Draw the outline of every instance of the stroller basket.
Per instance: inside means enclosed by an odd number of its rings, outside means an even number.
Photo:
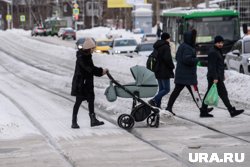
[[[154,74],[144,66],[137,66],[139,65],[130,68],[130,69],[133,76],[135,80],[135,82],[133,83],[122,85],[113,78],[109,73],[107,74],[109,78],[111,81],[111,85],[106,89],[105,94],[108,100],[112,102],[116,100],[116,97],[129,98],[133,98],[133,102],[131,114],[123,114],[119,116],[118,121],[118,125],[123,128],[126,129],[131,129],[133,126],[135,121],[138,122],[147,119],[147,124],[152,127],[158,127],[159,125],[159,110],[153,107],[141,99],[142,98],[146,98],[151,97],[155,95],[158,89],[158,87]],[[138,102],[141,104],[137,105],[137,103]],[[114,84],[115,86],[112,85]]]

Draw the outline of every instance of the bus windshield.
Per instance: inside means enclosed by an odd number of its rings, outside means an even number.
[[[197,37],[196,42],[199,43],[203,43],[212,42],[214,38],[216,35],[220,35],[223,36],[224,39],[227,40],[233,41],[239,35],[234,32],[238,32],[235,29],[236,25],[234,20],[223,20],[222,18],[216,17],[214,18],[207,18],[188,20],[187,24],[188,28],[189,29],[193,29],[193,28],[197,30]]]

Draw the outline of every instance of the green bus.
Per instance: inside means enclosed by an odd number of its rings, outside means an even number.
[[[213,45],[213,40],[216,35],[221,35],[225,39],[223,51],[224,54],[230,51],[233,45],[240,37],[239,13],[235,10],[221,9],[199,9],[177,8],[173,8],[168,10],[163,11],[162,15],[163,27],[163,31],[170,33],[172,39],[175,43],[177,48],[182,41],[183,43],[183,34],[187,31],[194,29],[198,30],[197,31],[196,45],[197,55],[200,59],[206,59],[209,48]]]
[[[56,17],[51,17],[53,18],[49,18],[44,21],[44,27],[46,30],[46,35],[52,35],[50,36],[58,35],[58,32],[60,28],[67,27],[67,21]]]

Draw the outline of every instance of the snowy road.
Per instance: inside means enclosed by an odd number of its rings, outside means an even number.
[[[1,43],[0,48],[0,130],[0,167],[20,166],[20,162],[24,166],[82,166],[93,167],[102,165],[107,167],[114,166],[172,166],[177,167],[182,165],[180,161],[184,161],[184,166],[193,166],[185,160],[184,152],[193,148],[222,150],[230,148],[234,151],[241,147],[247,153],[246,166],[250,165],[250,154],[249,150],[250,136],[250,130],[246,127],[250,127],[250,110],[247,109],[245,114],[233,119],[228,114],[223,105],[213,111],[215,118],[211,119],[199,119],[198,110],[190,98],[186,90],[175,104],[174,109],[178,116],[177,118],[161,117],[161,124],[159,128],[147,128],[144,123],[137,124],[131,132],[127,132],[116,126],[116,120],[120,113],[130,113],[132,99],[119,99],[113,103],[107,102],[103,94],[109,82],[108,77],[95,78],[96,102],[96,111],[104,119],[105,123],[104,127],[90,128],[86,104],[82,105],[79,117],[80,130],[74,130],[70,129],[72,109],[74,98],[69,95],[75,60],[74,41],[63,41],[57,38],[46,38],[42,37],[34,38],[29,37],[27,33],[11,31],[8,32],[0,32]],[[109,68],[113,77],[122,83],[133,81],[128,68],[136,64],[144,65],[146,60],[140,57],[131,58],[118,56],[104,55],[94,55],[94,61],[97,65]],[[245,93],[250,91],[250,87],[242,82],[250,82],[250,78],[234,72],[228,72],[230,91],[229,95],[239,107],[244,108],[248,107],[249,95]],[[206,87],[205,70],[200,68],[201,73],[199,77],[201,93],[205,91]],[[163,107],[167,104],[168,96],[163,99]]]

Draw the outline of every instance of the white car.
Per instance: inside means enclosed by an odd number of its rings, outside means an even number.
[[[158,39],[157,35],[155,34],[144,34],[142,38],[141,42],[156,42]]]
[[[133,38],[117,38],[115,39],[114,39],[111,45],[111,50],[109,50],[109,53],[112,54],[126,54],[124,55],[131,53],[133,53],[137,45],[137,43],[135,39]]]
[[[235,70],[241,73],[250,75],[250,35],[246,36],[244,38],[237,41],[232,48],[231,51],[226,54],[225,61],[227,68],[230,69]]]
[[[142,56],[143,56],[147,57],[152,53],[154,49],[153,47],[154,43],[150,42],[143,42],[145,43],[138,44],[134,52],[137,54],[135,55]]]

